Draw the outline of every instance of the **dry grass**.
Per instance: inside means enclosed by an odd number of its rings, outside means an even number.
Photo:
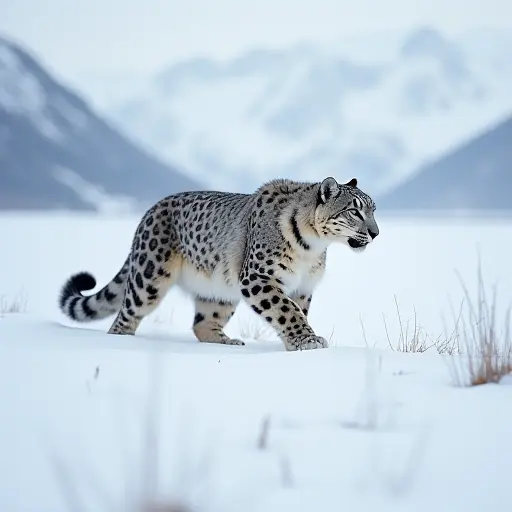
[[[383,420],[383,401],[379,400],[379,385],[378,380],[382,373],[382,355],[368,347],[365,350],[364,385],[362,389],[353,420],[341,422],[342,428],[372,431],[376,431],[382,426]]]
[[[288,455],[284,453],[278,454],[279,460],[279,465],[281,484],[284,488],[294,488],[294,479],[291,462]],[[262,420],[260,427],[260,430],[257,443],[257,449],[261,451],[265,451],[269,450],[269,440],[271,424],[271,415],[266,415]]]
[[[491,300],[488,299],[483,280],[480,261],[479,260],[477,278],[477,301],[475,305],[463,280],[458,276],[464,292],[466,308],[455,326],[457,337],[460,341],[461,351],[460,357],[453,359],[451,366],[454,382],[457,386],[475,386],[488,383],[498,383],[502,377],[512,372],[512,353],[511,312],[510,305],[506,311],[502,326],[497,316],[497,293],[496,286],[493,287]]]
[[[0,296],[0,315],[22,313],[26,312],[27,306],[27,299],[26,294],[22,292],[13,298],[9,298],[3,295]]]
[[[364,342],[367,349],[370,348],[368,341],[364,324],[363,320],[360,314],[360,323],[363,335]],[[373,345],[371,348],[375,348],[376,346],[376,341],[374,341]]]
[[[338,346],[338,344],[335,339],[334,344],[333,342],[333,338],[335,331],[335,326],[334,324],[328,339],[327,340],[329,346]]]
[[[414,313],[412,322],[408,319],[404,324],[397,299],[395,295],[394,299],[399,329],[398,338],[394,343],[390,336],[386,319],[383,313],[383,322],[389,347],[394,351],[408,353],[422,353],[434,348],[440,354],[446,354],[451,355],[459,352],[459,339],[457,329],[457,323],[455,329],[448,335],[440,335],[434,338],[419,324],[415,307],[413,309]],[[362,327],[366,345],[368,346],[363,325]]]
[[[257,446],[259,450],[266,450],[268,447],[268,442],[270,430],[271,417],[268,415],[263,418],[260,429],[260,434],[258,440]]]
[[[102,505],[100,510],[107,512],[127,511],[140,512],[191,512],[191,507],[182,501],[177,499],[160,497],[160,485],[159,458],[161,454],[160,435],[163,369],[157,354],[153,354],[150,362],[149,381],[148,394],[142,419],[144,426],[142,433],[142,458],[139,462],[140,471],[139,478],[136,482],[132,482],[125,495],[120,499],[112,495],[97,476],[92,472],[78,474],[76,462],[66,462],[63,457],[54,450],[51,454],[51,461],[56,479],[69,510],[73,512],[85,512],[89,510],[84,503],[83,492],[89,490],[91,496],[95,496]],[[99,367],[95,368],[94,379],[99,377]],[[205,475],[197,475],[198,479]]]
[[[399,328],[399,335],[394,345],[390,337],[386,320],[383,314],[383,319],[387,340],[390,347],[393,351],[419,353],[424,352],[436,345],[435,342],[431,340],[426,331],[418,324],[416,311],[414,308],[414,320],[411,328],[409,319],[404,326],[401,315],[400,310],[396,296],[395,297],[395,303]]]

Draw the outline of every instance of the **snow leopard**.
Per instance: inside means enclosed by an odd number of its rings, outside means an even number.
[[[177,285],[193,299],[195,307],[192,329],[199,342],[244,346],[243,340],[228,337],[223,330],[242,300],[273,328],[287,351],[328,348],[327,339],[316,335],[308,320],[312,297],[325,272],[327,248],[333,243],[344,244],[352,250],[361,252],[379,235],[379,228],[374,216],[375,204],[371,197],[359,189],[356,177],[345,183],[339,183],[331,176],[320,182],[304,182],[287,179],[276,179],[266,182],[251,194],[216,191],[187,191],[167,196],[148,209],[136,228],[129,253],[123,265],[112,281],[95,293],[88,295],[81,293],[95,289],[96,280],[90,273],[83,271],[72,275],[61,289],[59,304],[62,312],[75,321],[86,322],[117,315],[107,333],[133,336],[144,318],[155,309],[172,286]]]

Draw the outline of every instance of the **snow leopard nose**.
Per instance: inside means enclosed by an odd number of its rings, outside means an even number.
[[[368,233],[372,239],[373,240],[377,235],[378,237],[379,231],[377,230],[378,231],[373,231],[369,229],[368,232]]]

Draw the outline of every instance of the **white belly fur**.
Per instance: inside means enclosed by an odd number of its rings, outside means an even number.
[[[177,285],[185,292],[193,296],[236,302],[240,301],[242,297],[237,278],[231,275],[227,280],[222,271],[216,272],[210,275],[197,271],[193,266],[185,265],[181,270]],[[318,272],[313,275],[310,274],[311,266],[310,262],[295,262],[292,273],[283,270],[279,275],[284,284],[284,292],[289,295],[301,293],[312,293],[322,276],[322,272]]]
[[[236,279],[230,281],[235,283],[229,285],[222,271],[216,272],[209,276],[203,272],[198,272],[191,266],[185,265],[181,270],[177,285],[185,292],[193,296],[198,296],[206,298],[236,302],[240,300],[242,296]]]

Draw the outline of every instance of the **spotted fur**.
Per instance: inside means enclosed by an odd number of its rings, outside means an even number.
[[[375,203],[357,187],[357,179],[339,185],[334,178],[328,178],[320,183],[307,183],[288,180],[274,180],[263,185],[253,195],[218,192],[185,192],[164,198],[147,211],[136,229],[130,253],[122,268],[110,283],[93,295],[83,296],[81,292],[95,288],[96,280],[86,272],[72,276],[63,287],[60,297],[60,309],[72,319],[82,322],[100,319],[118,313],[108,333],[117,334],[134,334],[143,318],[157,306],[172,285],[176,285],[190,294],[195,302],[193,330],[197,338],[203,342],[244,345],[242,341],[231,339],[222,331],[242,299],[277,331],[287,350],[299,350],[328,347],[325,339],[315,335],[307,319],[314,290],[324,274],[327,248],[333,242],[341,242],[360,252],[380,233],[374,217]]]

